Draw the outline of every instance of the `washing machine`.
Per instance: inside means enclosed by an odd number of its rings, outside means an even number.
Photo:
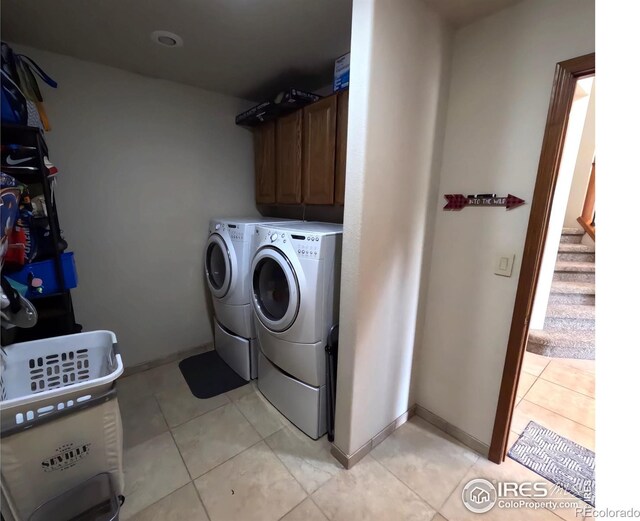
[[[255,251],[251,265],[252,303],[256,318],[255,324],[260,347],[258,358],[258,387],[265,397],[293,423],[312,438],[317,439],[326,432],[326,373],[325,348],[330,328],[338,322],[342,225],[313,222],[297,223],[258,225],[256,229]]]
[[[241,376],[247,380],[257,377],[257,360],[258,350],[251,301],[251,280],[250,265],[253,252],[256,226],[260,224],[295,222],[284,219],[251,217],[252,218],[218,218],[210,220],[209,229],[209,236],[205,250],[205,274],[212,297],[214,312],[214,346],[221,358]]]

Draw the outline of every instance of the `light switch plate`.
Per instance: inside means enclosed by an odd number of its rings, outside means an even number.
[[[512,273],[514,261],[515,261],[515,254],[510,254],[508,255],[502,255],[497,258],[495,271],[494,273],[501,276],[510,277]]]

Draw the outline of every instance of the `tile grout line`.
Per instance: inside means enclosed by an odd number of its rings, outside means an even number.
[[[197,415],[174,426],[169,425],[169,423],[165,415],[165,420],[170,429],[173,429],[181,427],[186,424],[207,414],[228,405],[233,402],[227,396],[228,402],[220,405]],[[161,406],[159,401],[154,392],[153,396],[158,402],[161,411],[164,417],[164,413]],[[226,397],[226,393],[225,394]]]
[[[585,425],[575,420],[557,412],[550,409],[531,400],[526,399],[528,394],[537,382],[539,380],[543,380],[546,382],[554,384],[560,387],[564,388],[591,399],[595,402],[595,398],[589,396],[569,388],[563,386],[563,385],[552,382],[543,378],[542,379],[542,375],[546,369],[546,368],[537,376],[532,384],[527,391],[524,396],[521,397],[514,408],[514,414],[515,411],[522,401],[526,401],[531,404],[535,405],[561,417],[562,418],[576,424],[589,429],[595,432],[595,428]],[[576,442],[574,440],[570,440]]]
[[[209,516],[208,511],[204,505],[202,498],[198,489],[195,483],[196,480],[201,478],[205,475],[220,467],[222,465],[238,457],[245,452],[253,448],[262,442],[267,448],[274,456],[279,461],[281,461],[269,446],[266,442],[264,438],[262,438],[250,446],[246,448],[224,461],[219,463],[210,469],[206,471],[202,474],[192,479],[192,482],[200,500],[210,521],[212,521]],[[283,515],[282,517],[286,516],[289,512],[295,508],[306,499],[309,497],[306,491],[298,481],[292,475],[292,477],[299,485],[301,489],[305,494],[304,498],[290,510]],[[289,473],[290,474],[289,470],[286,465],[282,464]],[[187,466],[187,472],[188,470],[190,477],[191,475]],[[186,462],[185,465],[186,468]]]
[[[540,378],[540,375],[539,375],[535,377],[533,382],[529,387],[526,392],[522,395],[520,399],[516,405],[516,407],[523,401]],[[514,410],[515,412],[515,407]]]
[[[282,427],[268,436],[262,439],[266,446],[269,450],[276,458],[294,480],[300,487],[305,494],[305,498],[298,503],[282,516],[279,518],[282,519],[283,518],[296,508],[303,502],[307,499],[311,499],[311,494],[313,493],[308,493],[304,486],[300,482],[291,472],[287,465],[282,460],[278,455],[269,445],[266,440],[281,431],[285,428],[287,428],[287,426],[283,424]],[[242,416],[251,424],[251,423],[242,412],[238,406],[237,408]],[[324,516],[324,511],[316,504]],[[327,482],[331,480],[334,477],[332,476]]]
[[[283,467],[286,471],[299,486],[306,496],[278,519],[281,519],[287,515],[296,508],[310,496],[300,482],[292,474],[289,469],[269,445],[266,441],[266,439],[281,431],[281,430],[287,426],[283,424],[280,428],[267,436],[263,437],[257,430],[251,422],[233,400],[229,398],[230,402],[247,422],[260,438],[260,440],[230,458],[210,469],[193,480],[198,479],[224,463],[233,459],[253,447],[262,442]],[[255,392],[255,388],[254,390],[251,392]],[[251,393],[247,393],[248,396]]]
[[[464,445],[465,444],[460,445],[459,441],[454,439],[454,441],[448,440],[474,455],[475,459],[468,469],[465,472],[451,492],[446,498],[442,505],[443,506],[456,490],[458,486],[471,469],[476,465],[478,461],[482,456],[472,449]],[[439,514],[440,510],[435,508],[411,487],[407,484],[373,454],[374,450],[372,449],[369,454],[375,460],[381,465],[422,500]],[[429,424],[445,434],[447,433],[433,424]],[[396,429],[389,437],[393,436],[399,429]],[[426,438],[429,436],[422,435]],[[386,441],[385,439],[380,445]]]
[[[476,459],[476,461],[469,469],[461,478],[456,485],[452,491],[447,497],[443,503],[441,509],[444,508],[444,507],[453,496],[462,482],[469,473],[475,467],[476,467],[478,459]],[[441,513],[439,509],[438,512],[442,517],[446,517]]]
[[[310,496],[315,490],[311,493],[307,492],[307,491],[300,481],[296,478],[285,463],[274,450],[270,447],[265,438],[265,444],[267,447],[273,454],[276,458],[282,465],[293,479],[299,485],[306,495],[305,499],[310,497]],[[276,434],[283,429],[278,430],[268,437],[270,437]],[[285,514],[286,516],[290,511]]]
[[[591,430],[595,432],[594,428],[567,417],[559,413],[541,405],[536,403],[529,400],[525,400],[525,398],[524,398],[520,401],[526,401],[531,404],[535,405],[546,410],[547,411],[557,415],[566,420],[568,420],[576,424]]]
[[[233,404],[236,409],[240,414],[247,422],[260,438],[263,441],[267,438],[262,436],[262,435],[248,418],[237,405],[234,401],[230,402]],[[273,433],[268,436],[270,436],[282,429],[278,429]],[[283,424],[283,426],[281,428],[285,426]]]
[[[310,500],[318,509],[325,518],[325,519],[329,520],[328,516],[318,503],[314,500],[313,495],[311,493],[308,497]],[[332,480],[335,476],[332,476],[327,482],[319,487],[314,492],[314,494],[321,488],[327,483]]]
[[[299,506],[305,501],[310,498],[306,491],[301,487],[302,489],[305,493],[306,494],[304,498],[281,516],[277,519],[280,521],[294,510]]]
[[[146,510],[156,505],[174,493],[181,490],[189,485],[193,485],[196,490],[196,494],[198,492],[193,481],[189,481],[189,482],[181,486],[162,497],[145,507],[141,510],[133,514],[133,516],[126,519],[133,519]],[[207,518],[211,521],[206,511],[206,508],[202,505],[207,515]],[[126,500],[126,495],[125,498]],[[202,500],[201,503],[202,504]]]
[[[190,481],[165,495],[134,514],[137,515],[147,509],[158,503],[179,490],[191,484],[196,492],[202,507],[208,520],[211,521],[208,511],[203,501],[199,491],[195,483],[195,480],[233,458],[264,440],[251,423],[236,405],[236,409],[261,439],[257,442],[235,455],[220,463],[199,476],[193,478],[174,436],[173,429],[179,427],[208,413],[230,404],[235,405],[234,401],[224,392],[228,402],[194,417],[174,427],[171,427],[157,397],[157,390],[153,390],[147,395],[141,395],[136,398],[142,398],[148,396],[152,398],[157,405],[167,429],[167,430],[137,444],[134,447],[146,442],[156,437],[169,433],[190,479]],[[142,375],[145,371],[140,371],[138,374]],[[127,447],[128,450],[133,447]]]
[[[193,485],[208,518],[211,521],[206,510],[193,480],[186,464],[183,457],[170,429],[167,431],[159,434],[149,439],[153,439],[157,437],[162,436],[167,433],[169,433],[171,437],[175,447],[178,452],[189,477],[190,481],[182,485],[148,505],[139,511],[133,514],[135,516],[155,505],[161,501],[165,499],[172,494],[191,484]],[[125,486],[126,489],[126,483]]]
[[[205,514],[210,521],[211,521],[208,511],[203,501],[199,491],[195,483],[195,479],[193,478],[184,458],[176,441],[173,433],[170,428],[169,431],[175,446],[180,456],[184,466],[191,480],[190,482],[195,490],[198,497],[201,505],[205,512]]]
[[[262,438],[244,449],[236,454],[221,462],[217,464],[203,473],[195,477],[192,477],[191,473],[183,457],[179,447],[173,436],[173,432],[170,431],[175,445],[180,455],[184,465],[191,479],[190,483],[192,483],[208,518],[211,521],[208,511],[205,506],[199,491],[195,483],[196,480],[202,477],[215,469],[237,457],[259,444],[260,442],[264,442]],[[270,449],[268,446],[265,441],[265,444]],[[259,433],[256,432],[260,437]],[[254,427],[250,424],[252,428]]]
[[[418,498],[430,508],[437,514],[439,511],[418,493],[410,486],[398,476],[381,461],[372,454],[373,450],[367,454],[375,461],[379,464],[388,472],[402,484]]]
[[[236,408],[241,415],[247,422],[260,439],[254,443],[237,453],[223,461],[220,462],[213,467],[207,470],[201,474],[195,477],[192,477],[191,473],[182,456],[182,454],[171,429],[168,429],[171,433],[173,439],[176,446],[190,477],[191,477],[193,482],[208,473],[217,468],[221,465],[227,462],[243,453],[257,445],[258,443],[263,442],[268,446],[265,441],[265,438],[262,438],[261,434],[257,431],[253,425],[244,415],[240,409],[236,405]],[[234,406],[236,404],[232,402]],[[225,404],[226,406],[231,404]],[[277,432],[282,429],[279,429]]]
[[[554,386],[560,387],[563,389],[571,391],[573,393],[593,399],[595,399],[591,396],[576,390],[572,388],[557,382],[545,379],[541,374],[532,385],[530,389],[540,380],[546,383],[550,384]]]
[[[136,444],[125,448],[129,449],[141,444],[158,435],[171,430],[181,427],[190,422],[218,409],[233,403],[229,398],[229,402],[222,404],[219,406],[205,412],[197,415],[179,424],[172,426],[169,423],[157,397],[155,392],[150,393],[152,394],[146,395],[141,396],[144,397],[149,397],[153,398],[157,405],[165,424],[167,428],[166,430]]]
[[[167,428],[167,430],[171,430],[171,428],[169,424],[163,411],[159,401],[156,396],[155,393],[152,393],[151,396],[152,397],[161,413],[162,417]]]
[[[168,428],[165,432],[169,432],[173,442],[178,452],[190,479],[188,483],[174,490],[143,509],[140,512],[154,505],[185,486],[192,484],[208,519],[211,521],[208,511],[205,506],[199,491],[194,481],[198,479],[219,466],[241,454],[256,445],[263,440],[261,436],[236,405],[236,409],[245,419],[256,433],[261,439],[242,451],[213,467],[202,474],[194,478],[191,473],[181,452],[180,448],[175,439],[173,429],[177,428],[210,412],[212,412],[224,406],[231,404],[236,404],[225,394],[229,402],[186,421],[174,427],[170,427],[155,392],[152,392],[150,396],[155,400],[166,424]],[[161,436],[164,432],[159,434]]]
[[[210,472],[216,469],[222,465],[233,459],[259,444],[265,440],[261,439],[237,453],[223,461],[218,463],[213,467],[207,470],[201,474],[191,479],[194,482]],[[190,477],[191,475],[187,467]]]
[[[536,381],[539,379],[544,380],[544,381],[552,384],[557,385],[565,389],[572,391],[576,393],[587,397],[595,401],[595,397],[572,388],[557,382],[557,381],[548,380],[541,375],[541,376],[536,379]]]

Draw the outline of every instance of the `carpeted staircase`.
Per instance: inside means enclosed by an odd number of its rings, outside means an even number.
[[[547,356],[567,358],[595,359],[595,247],[581,243],[584,233],[583,229],[564,228],[559,249],[547,312],[543,330],[530,330],[527,346],[528,351]]]

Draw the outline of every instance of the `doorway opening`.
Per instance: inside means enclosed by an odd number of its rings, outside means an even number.
[[[532,422],[551,432],[588,449],[593,450],[594,426],[593,422],[595,350],[594,332],[595,289],[595,143],[589,134],[595,95],[595,53],[557,63],[532,204],[495,421],[489,459],[497,463],[504,461],[508,451]]]
[[[578,79],[571,109],[546,236],[545,245],[534,300],[524,358],[520,374],[508,443],[508,451],[512,449],[518,439],[528,428],[531,422],[591,450],[595,450],[595,178],[595,76]]]

